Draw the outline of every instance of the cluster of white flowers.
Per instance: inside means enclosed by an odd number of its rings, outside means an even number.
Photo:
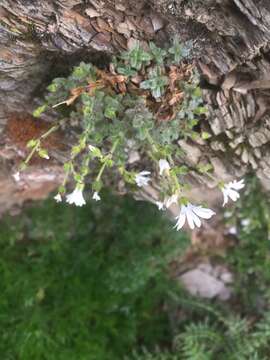
[[[185,204],[187,205],[182,205],[179,214],[176,218],[177,221],[175,227],[178,230],[182,228],[187,220],[188,224],[191,229],[195,229],[195,226],[199,227],[201,226],[201,222],[200,218],[205,219],[210,219],[215,213],[213,210],[199,206],[196,206],[190,203]],[[240,196],[238,191],[242,189],[245,185],[243,180],[237,181],[235,180],[221,187],[221,189],[224,199],[223,206],[229,202],[229,198],[235,202]],[[168,203],[168,199],[167,202]]]
[[[188,202],[186,204],[182,204],[180,210],[179,214],[176,218],[177,221],[175,227],[179,231],[184,225],[187,222],[190,228],[193,229],[196,227],[200,227],[202,223],[200,219],[210,219],[215,213],[213,210],[199,206],[194,205]],[[245,185],[243,180],[239,181],[235,180],[221,186],[221,190],[224,197],[223,206],[227,204],[229,200],[236,201],[240,196],[239,192]],[[159,210],[163,210],[170,207],[171,205],[175,203],[177,204],[179,199],[179,194],[176,193],[169,197],[164,200],[164,202],[159,201],[155,202]],[[170,166],[167,160],[163,159],[159,159],[159,172],[160,176],[169,171],[170,170]]]
[[[80,207],[86,204],[85,200],[83,196],[83,188],[79,186],[77,188],[76,186],[72,193],[68,194],[66,197],[66,202],[69,204],[73,204]],[[98,192],[94,192],[93,196],[91,197],[96,201],[102,200],[101,199]],[[57,203],[62,202],[62,197],[60,193],[58,193],[54,198]]]
[[[216,213],[212,210],[201,206],[194,205],[189,202],[186,202],[181,205],[179,214],[176,218],[177,221],[175,227],[178,232],[184,225],[187,222],[190,228],[200,227],[202,223],[200,219],[209,219]],[[240,196],[238,191],[245,187],[244,180],[239,181],[235,180],[221,186],[221,190],[224,197],[223,206],[227,204],[229,200],[236,201]],[[66,196],[66,202],[70,204],[74,204],[77,206],[82,206],[86,204],[83,194],[83,188],[82,184],[75,187],[74,191]],[[162,202],[157,200],[156,204],[159,210],[164,210],[174,204],[178,204],[179,200],[179,193],[176,193],[168,197]],[[147,186],[151,178],[150,179],[151,171],[144,170],[135,175],[135,181],[138,187],[142,187]],[[170,165],[166,159],[159,159],[159,176],[169,175]],[[95,201],[101,200],[99,193],[95,191],[92,197]],[[59,192],[54,198],[58,202],[62,202],[62,197]],[[15,181],[19,181],[19,174],[14,174]],[[94,147],[90,148],[92,152],[96,148]]]

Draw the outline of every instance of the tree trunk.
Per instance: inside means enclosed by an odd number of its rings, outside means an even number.
[[[182,41],[193,40],[193,55],[201,75],[204,98],[209,108],[209,116],[201,126],[212,135],[207,141],[189,142],[181,141],[179,145],[186,151],[184,162],[191,165],[207,162],[213,164],[215,181],[205,176],[190,173],[189,180],[195,187],[193,196],[200,197],[198,191],[202,186],[213,187],[218,180],[225,180],[241,176],[250,171],[254,171],[268,190],[270,186],[270,119],[269,115],[270,65],[269,41],[270,37],[270,4],[268,0],[151,0],[115,0],[48,0],[2,0],[0,7],[0,60],[0,115],[1,139],[0,212],[13,208],[27,199],[45,197],[62,179],[61,161],[65,155],[64,146],[68,135],[64,134],[55,143],[64,145],[52,146],[55,152],[55,160],[48,163],[35,162],[18,183],[11,176],[25,152],[25,144],[34,134],[39,133],[41,125],[36,124],[29,115],[37,105],[48,84],[54,77],[67,74],[71,66],[81,61],[104,62],[114,53],[127,49],[134,39],[145,41],[153,40],[160,46],[170,41],[173,34],[178,34]],[[153,187],[142,194],[150,200],[157,195]],[[52,113],[47,119],[54,118]]]

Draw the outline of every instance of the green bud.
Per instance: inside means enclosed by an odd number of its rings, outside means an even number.
[[[49,159],[49,156],[47,150],[40,148],[38,151],[38,155],[42,158],[47,159]]]

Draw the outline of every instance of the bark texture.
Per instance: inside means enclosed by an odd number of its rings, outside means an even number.
[[[270,4],[268,0],[137,0],[103,0],[54,0],[48,1],[2,0],[0,7],[0,72],[1,172],[0,209],[5,209],[23,200],[19,193],[26,187],[30,193],[37,179],[36,174],[43,174],[46,179],[39,182],[44,197],[58,183],[62,176],[59,164],[62,160],[65,152],[61,146],[55,149],[55,160],[45,164],[36,162],[17,184],[13,181],[11,175],[25,150],[20,141],[9,140],[15,134],[6,131],[9,121],[20,122],[19,130],[23,131],[25,122],[51,79],[57,76],[66,74],[72,65],[82,61],[102,61],[112,54],[128,48],[136,38],[142,41],[154,40],[161,46],[177,33],[183,41],[192,38],[194,45],[193,53],[202,76],[202,86],[204,90],[204,96],[209,108],[209,119],[200,125],[213,136],[207,141],[191,142],[181,141],[180,146],[187,151],[184,161],[191,165],[208,162],[214,166],[214,177],[218,180],[241,176],[250,171],[256,172],[266,188],[270,189],[270,118],[269,114],[270,74]],[[197,174],[191,174],[188,179],[199,188],[203,186],[212,187],[217,181]],[[151,199],[158,195],[154,188],[143,194]],[[65,136],[61,136],[61,142],[66,143]],[[49,186],[46,174],[50,174]],[[27,182],[27,175],[33,180]]]

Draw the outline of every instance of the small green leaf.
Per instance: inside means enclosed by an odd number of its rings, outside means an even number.
[[[34,148],[37,144],[38,141],[34,139],[32,139],[29,141],[28,142],[26,146],[28,148]]]
[[[47,105],[45,104],[41,106],[34,110],[36,111],[33,112],[33,116],[37,118],[40,117],[41,114],[47,109]]]
[[[66,162],[65,164],[64,162],[63,168],[64,166],[64,171],[67,172],[69,172],[70,171],[72,167],[72,163],[70,162]]]
[[[202,139],[205,140],[209,139],[211,136],[211,134],[207,132],[203,131],[202,134]]]
[[[103,185],[101,180],[97,180],[99,181],[94,181],[92,185],[92,189],[95,191],[99,192],[102,188]]]
[[[71,150],[71,155],[74,156],[75,156],[81,152],[81,150],[80,146],[76,145],[77,146],[73,146]]]
[[[38,155],[42,158],[47,159],[49,159],[49,156],[47,150],[45,149],[40,148],[38,151]]]

